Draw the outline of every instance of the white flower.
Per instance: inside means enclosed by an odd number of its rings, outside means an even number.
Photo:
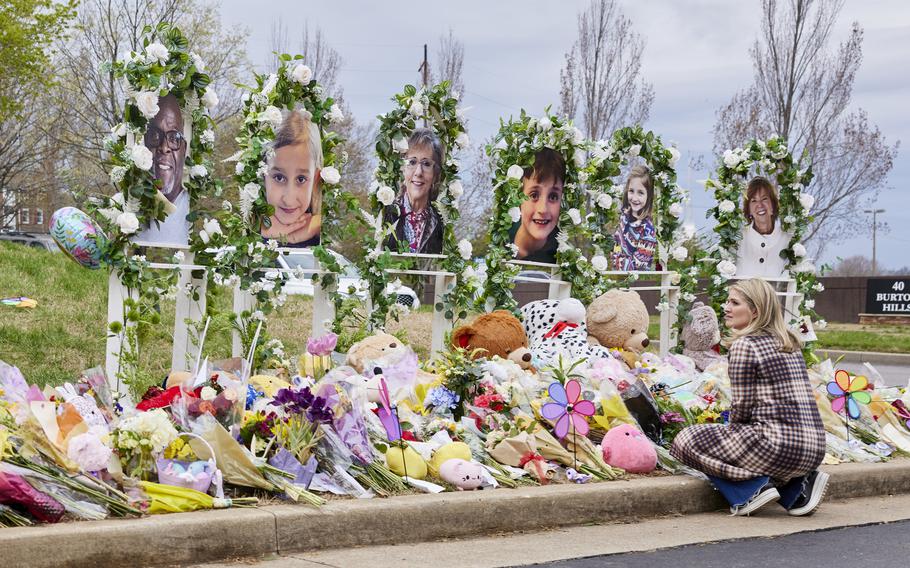
[[[519,253],[519,251],[518,246],[513,243],[510,243],[505,246],[510,250],[513,257],[517,257]]]
[[[726,150],[723,154],[723,160],[725,165],[729,168],[734,168],[742,162],[746,157],[744,151],[741,149],[736,149],[734,150]]]
[[[465,260],[470,260],[473,250],[472,245],[469,241],[465,239],[461,239],[458,243],[458,251],[460,256]]]
[[[816,322],[815,321],[814,327],[819,330],[824,329],[827,327],[827,321],[823,319]]]
[[[111,183],[115,185],[119,184],[124,178],[127,171],[126,167],[120,166],[116,166],[111,169],[109,174]]]
[[[122,234],[133,234],[139,229],[139,221],[135,214],[131,212],[121,212],[116,219],[116,223],[119,227]]]
[[[111,134],[117,138],[121,138],[125,136],[127,132],[127,125],[122,122],[114,126],[111,130]]]
[[[815,291],[820,293],[821,292],[825,290],[825,289],[824,285],[820,282],[816,282],[812,287]]]
[[[151,120],[159,113],[158,94],[156,91],[138,91],[133,97],[136,105],[140,112],[145,118]]]
[[[392,144],[395,151],[402,154],[407,152],[409,148],[408,141],[404,137],[399,135],[393,139]]]
[[[161,64],[165,64],[169,58],[170,54],[168,49],[162,44],[158,42],[150,43],[145,49],[146,55],[146,62],[149,63],[157,62]]]
[[[670,310],[670,306],[668,302],[664,301],[659,303],[654,307],[660,312],[668,311]]]
[[[217,95],[213,88],[208,87],[205,92],[201,100],[203,104],[207,109],[211,110],[218,106],[219,100]]]
[[[462,149],[467,148],[470,142],[468,135],[464,132],[460,132],[457,136],[454,143],[458,148]]]
[[[731,278],[735,275],[736,271],[736,264],[728,260],[724,260],[718,263],[717,268],[720,274],[725,278]]]
[[[197,164],[192,166],[189,170],[189,174],[191,178],[204,177],[208,174],[207,170],[204,165]]]
[[[815,198],[811,194],[805,193],[799,193],[799,200],[805,212],[807,212],[811,209],[815,202]]]
[[[153,164],[153,154],[147,147],[141,144],[135,144],[130,149],[130,158],[135,166],[144,171],[150,170]]]
[[[811,299],[808,299],[804,301],[804,305],[806,309],[814,309],[815,305],[815,300]]]
[[[674,167],[678,161],[680,159],[681,155],[678,149],[674,147],[670,147],[668,150],[671,156],[669,162],[670,167]]]
[[[464,192],[463,185],[461,181],[456,179],[451,182],[448,187],[450,193],[453,199],[458,199]]]
[[[521,212],[519,207],[513,207],[508,210],[508,213],[513,223],[518,222],[521,217]]]
[[[641,146],[640,144],[637,144],[630,146],[627,153],[631,156],[637,156],[640,154]]]
[[[217,395],[217,393],[213,387],[207,385],[202,388],[200,392],[200,397],[202,400],[211,401],[215,399]]]
[[[194,52],[190,52],[190,57],[196,70],[200,72],[205,72],[205,63],[199,55]]]
[[[592,154],[595,160],[602,161],[608,159],[613,155],[614,149],[609,142],[599,141],[595,146],[592,152]]]
[[[722,213],[732,213],[735,209],[735,204],[730,200],[725,199],[718,204],[718,210]]]
[[[672,251],[672,255],[674,259],[680,262],[684,261],[688,256],[688,251],[684,246],[679,246]]]
[[[670,280],[671,284],[675,286],[680,284],[681,279],[681,277],[680,273],[673,271],[675,272],[672,272]]]
[[[267,122],[271,124],[274,131],[281,127],[282,119],[281,110],[274,106],[270,105],[258,115],[258,120],[261,122]]]
[[[205,129],[201,134],[200,139],[203,144],[210,145],[214,143],[215,137],[213,130],[209,129]]]
[[[220,225],[217,219],[208,219],[203,224],[203,229],[199,233],[200,238],[204,244],[208,244],[211,238],[217,234],[222,234]]]
[[[695,234],[696,230],[694,225],[690,223],[682,224],[682,231],[685,238],[687,240],[691,239]]]
[[[235,173],[238,175],[242,175],[245,169],[245,164],[242,162],[237,162],[235,165]]]
[[[574,225],[579,225],[582,221],[580,213],[577,208],[570,208],[567,213],[569,217],[572,221]]]
[[[516,164],[512,164],[508,169],[507,174],[508,179],[521,180],[524,174],[524,171],[522,167]]]
[[[290,77],[302,85],[308,85],[312,79],[313,75],[312,71],[306,64],[297,64],[291,72]]]
[[[573,143],[577,145],[582,143],[584,140],[584,136],[580,129],[576,127],[572,127],[572,139]]]
[[[796,243],[792,248],[794,256],[801,258],[805,256],[807,252],[806,248],[800,243]]]
[[[678,218],[682,215],[683,211],[682,203],[676,202],[671,204],[669,208],[669,212],[673,217]]]
[[[573,154],[573,160],[576,166],[576,167],[580,168],[584,166],[586,159],[586,152],[580,148],[575,150]]]
[[[259,310],[255,310],[250,316],[251,321],[263,321],[265,320],[265,316],[263,312]]]
[[[811,261],[807,259],[803,259],[796,265],[791,268],[792,271],[797,273],[810,272],[815,272],[815,265]]]
[[[338,184],[340,181],[340,172],[334,167],[329,166],[322,169],[320,175],[322,180],[331,185]]]
[[[609,269],[609,263],[606,257],[602,255],[595,255],[591,260],[592,267],[598,272],[603,273]]]
[[[380,203],[386,206],[391,205],[395,198],[395,194],[393,190],[388,186],[382,186],[377,190],[376,195],[377,198]]]
[[[344,120],[344,115],[340,108],[337,104],[333,104],[330,109],[329,118],[330,122],[334,123],[338,123]]]
[[[597,197],[596,201],[597,205],[603,209],[610,209],[613,203],[611,196],[605,192],[601,192]]]
[[[791,215],[789,215],[783,218],[783,222],[788,225],[791,225],[796,222],[796,218]]]
[[[278,80],[277,74],[272,73],[274,74],[270,74],[264,83],[262,88],[260,92],[263,96],[268,96],[274,89],[277,84]]]
[[[179,264],[183,262],[185,258],[185,255],[183,251],[178,251],[176,252],[175,252],[172,258],[175,264]]]
[[[550,118],[546,116],[539,118],[537,125],[541,131],[545,132],[549,131],[552,127],[552,122]]]
[[[423,104],[418,100],[414,100],[409,108],[409,113],[415,117],[419,117],[423,115],[425,111]]]

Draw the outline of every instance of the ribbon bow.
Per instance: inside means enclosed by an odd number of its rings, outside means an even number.
[[[542,455],[533,451],[529,451],[523,455],[519,462],[519,467],[527,470],[526,464],[530,464],[534,474],[536,475],[541,484],[546,484],[548,480],[545,474],[544,468],[542,464],[546,462],[545,461]]]
[[[565,321],[559,321],[542,337],[545,339],[549,339],[554,338],[560,335],[565,329],[570,328],[577,328],[578,324]]]

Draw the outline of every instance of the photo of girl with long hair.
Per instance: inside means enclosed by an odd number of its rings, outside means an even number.
[[[610,259],[614,270],[629,271],[650,271],[654,269],[654,253],[657,247],[656,231],[652,218],[652,211],[654,199],[654,188],[652,176],[648,168],[638,165],[631,169],[623,191],[622,208],[618,229],[614,234],[615,247]]]

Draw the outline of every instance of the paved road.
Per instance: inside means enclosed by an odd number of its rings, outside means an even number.
[[[906,387],[910,378],[910,367],[904,365],[882,364],[873,364],[875,370],[880,373],[887,386],[899,386]],[[855,374],[869,375],[868,370],[863,363],[850,363],[842,362],[835,366],[838,369],[842,369]]]
[[[599,568],[622,567],[627,568],[663,566],[698,566],[702,568],[728,568],[770,566],[777,568],[850,567],[906,566],[910,557],[910,520],[895,523],[850,527],[797,534],[773,538],[750,539],[712,544],[699,544],[650,552],[596,556],[527,566],[559,568]]]

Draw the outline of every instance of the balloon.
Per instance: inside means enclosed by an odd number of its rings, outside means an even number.
[[[102,251],[106,238],[102,231],[96,227],[87,214],[74,207],[65,207],[55,211],[50,220],[50,234],[60,249],[79,264],[90,269],[99,269]]]

